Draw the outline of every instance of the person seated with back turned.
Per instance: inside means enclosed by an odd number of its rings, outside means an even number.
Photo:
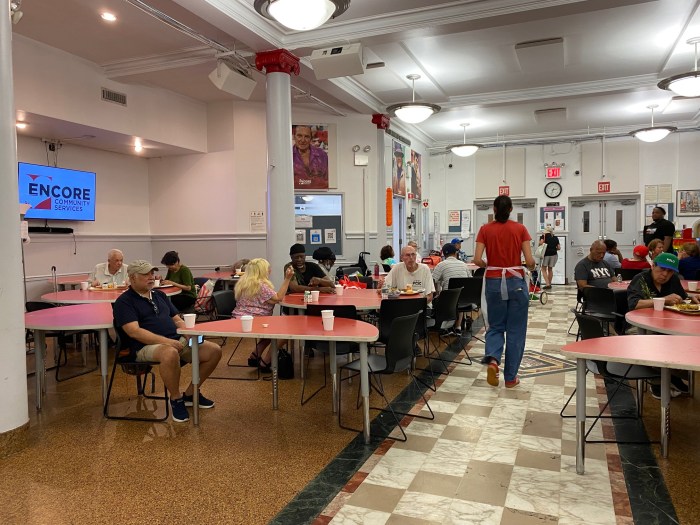
[[[684,290],[677,274],[678,268],[678,259],[674,254],[663,253],[655,257],[653,267],[640,273],[633,278],[627,289],[627,296],[629,311],[634,310],[653,307],[653,297],[664,297],[664,304],[670,306],[682,303],[690,296]],[[680,376],[686,376],[685,372],[672,370],[672,394],[688,393],[689,389]],[[656,399],[660,398],[660,385],[652,385],[652,394]],[[695,305],[700,302],[697,295],[691,295],[690,299]]]
[[[633,258],[623,258],[621,265],[621,269],[648,269],[652,266],[647,258],[649,254],[649,249],[643,245],[636,245],[633,250]]]
[[[115,286],[123,286],[128,285],[128,279],[127,266],[123,264],[124,257],[122,251],[116,249],[112,249],[107,253],[107,263],[98,263],[90,275],[89,280],[94,287],[107,285],[111,284]]]
[[[185,422],[190,419],[186,406],[193,406],[193,386],[191,382],[183,394],[180,389],[181,360],[191,363],[192,355],[189,339],[177,334],[177,330],[185,327],[184,322],[167,296],[161,291],[153,289],[156,268],[146,260],[135,260],[128,267],[130,286],[113,304],[115,326],[121,327],[130,339],[130,352],[135,356],[137,361],[153,361],[159,363],[161,376],[169,393],[173,420],[177,422]],[[221,357],[221,348],[210,341],[204,341],[199,345],[200,385],[206,380],[216,367]],[[205,409],[214,407],[214,401],[208,399],[199,392],[199,407]]]
[[[455,245],[456,251],[456,256],[457,260],[467,263],[468,261],[468,257],[466,253],[462,249],[462,244],[464,239],[457,237],[452,239],[451,244]]]
[[[182,293],[171,296],[170,299],[179,311],[184,311],[191,308],[195,303],[197,296],[193,275],[189,268],[180,262],[179,255],[176,251],[169,251],[162,258],[161,263],[167,266],[168,270],[166,277],[161,282],[162,285],[174,286],[180,289]]]
[[[390,288],[396,288],[406,291],[409,286],[411,290],[419,291],[423,289],[429,305],[432,301],[433,293],[435,290],[431,273],[429,267],[422,263],[417,262],[417,253],[415,248],[409,244],[401,249],[401,262],[393,266],[387,275],[384,282]]]
[[[613,240],[609,239],[605,239],[604,243],[606,247],[606,252],[603,260],[607,262],[612,269],[620,268],[622,263],[623,257],[621,253],[617,247],[617,242]]]
[[[466,264],[457,258],[457,246],[453,243],[446,243],[442,249],[444,260],[437,264],[432,274],[438,296],[437,300],[439,300],[439,295],[440,291],[449,287],[449,280],[452,278],[464,278],[471,277],[471,273],[467,268]],[[451,332],[457,335],[461,335],[461,326],[464,312],[458,312],[454,325]]]
[[[335,293],[335,288],[334,281],[328,277],[318,265],[312,262],[306,262],[305,247],[301,244],[297,243],[291,246],[290,251],[291,262],[286,264],[284,268],[285,275],[288,267],[293,267],[294,273],[288,288],[288,293],[298,293],[307,291],[316,290],[326,293]]]
[[[271,270],[268,260],[261,258],[250,260],[246,267],[246,271],[242,276],[234,289],[234,293],[236,300],[236,305],[231,317],[238,318],[244,315],[259,316],[272,316],[275,305],[283,300],[295,271],[289,265],[285,271],[284,281],[276,293],[269,278]],[[260,339],[257,343],[255,348],[248,358],[248,367],[260,367],[262,372],[269,373],[271,360],[269,354],[269,346],[272,339]]]
[[[334,265],[336,260],[336,256],[330,248],[326,246],[322,246],[314,251],[312,258],[317,261],[319,266],[323,271],[326,277],[332,281],[335,279],[333,274],[331,270]]]
[[[395,254],[393,247],[390,245],[386,245],[381,248],[380,254],[380,258],[383,265],[392,266],[398,263],[394,258]]]
[[[690,242],[682,245],[678,253],[679,261],[679,273],[687,280],[697,280],[698,271],[700,271],[700,250],[697,243]]]

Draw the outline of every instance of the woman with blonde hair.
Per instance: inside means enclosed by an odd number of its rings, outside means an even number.
[[[270,272],[270,264],[266,259],[257,258],[250,261],[246,266],[246,270],[236,285],[234,291],[236,306],[231,315],[235,318],[239,318],[244,315],[259,316],[267,316],[272,315],[275,304],[279,303],[284,297],[287,291],[289,283],[294,274],[293,268],[289,266],[285,272],[284,282],[276,293],[269,278]],[[261,339],[256,345],[255,349],[248,358],[248,365],[252,367],[260,367],[262,371],[269,372],[270,363],[269,352],[270,339]]]

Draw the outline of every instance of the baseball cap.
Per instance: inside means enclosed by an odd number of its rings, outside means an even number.
[[[145,260],[136,260],[128,264],[127,271],[128,275],[141,274],[147,274],[154,270],[158,270],[158,268],[154,266],[149,262]]]
[[[444,256],[452,255],[453,254],[457,253],[457,250],[455,245],[451,243],[446,243],[442,248],[442,252]]]
[[[633,252],[635,256],[640,257],[645,257],[648,255],[649,251],[647,247],[643,245],[638,245],[634,247]]]
[[[654,259],[655,265],[663,268],[672,270],[678,273],[678,267],[679,263],[678,259],[675,255],[668,253],[662,253]]]
[[[453,238],[451,242],[453,244],[462,243],[463,241],[463,239],[456,237],[457,238]]]

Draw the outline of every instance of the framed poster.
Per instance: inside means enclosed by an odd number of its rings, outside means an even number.
[[[330,139],[329,126],[318,124],[293,124],[292,129],[293,146],[292,144],[293,156],[294,190],[326,190],[331,187],[330,180],[329,146]]]
[[[411,172],[411,191],[414,195],[413,199],[422,200],[422,186],[421,163],[421,155],[411,149],[410,174]]]
[[[393,153],[392,166],[392,187],[394,195],[406,196],[406,170],[404,165],[405,157],[405,147],[400,143],[396,141],[392,141],[392,149]]]
[[[700,190],[676,190],[676,211],[677,215],[700,215]]]

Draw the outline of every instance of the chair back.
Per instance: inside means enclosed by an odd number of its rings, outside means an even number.
[[[413,314],[394,318],[391,324],[390,335],[386,345],[385,355],[386,361],[386,369],[382,372],[389,373],[400,372],[409,369],[412,365],[414,354],[415,341],[414,336],[420,312]]]
[[[457,314],[457,305],[463,288],[452,288],[441,291],[440,295],[434,302],[434,318],[436,327],[440,328],[444,322],[456,320]]]
[[[608,288],[588,287],[583,289],[584,305],[584,313],[613,314],[616,310],[616,302],[613,290]]]
[[[586,340],[596,338],[605,337],[605,333],[603,325],[600,319],[576,311],[575,315],[580,329],[581,340]]]
[[[474,277],[478,278],[482,278],[486,270],[485,268],[481,267],[474,271],[473,276]]]
[[[366,285],[367,289],[375,289],[378,282],[374,280],[372,276],[368,276],[366,277],[358,277],[357,279],[358,281],[363,283]]]
[[[57,306],[55,304],[39,301],[29,301],[25,303],[25,308],[26,312],[30,312],[53,308]]]
[[[623,280],[627,281],[632,280],[635,276],[643,271],[646,271],[643,269],[631,269],[621,268],[619,274]]]
[[[218,320],[231,318],[232,313],[236,306],[236,300],[233,291],[227,290],[213,291],[212,297],[214,304],[216,319]]]
[[[419,317],[415,330],[420,340],[425,336],[425,311],[427,308],[427,300],[424,296],[420,298],[400,299],[385,299],[381,301],[379,313],[379,333],[378,342],[379,342],[387,345],[392,331],[392,324],[393,320],[399,317],[418,313]]]
[[[450,278],[448,282],[448,289],[462,288],[462,290],[458,300],[458,309],[466,309],[471,307],[473,309],[480,309],[481,305],[481,298],[483,283],[483,278],[468,277],[466,278]]]
[[[355,305],[331,305],[327,306],[318,304],[308,304],[306,310],[306,315],[311,316],[316,316],[321,317],[321,310],[334,310],[334,317],[350,319],[357,319],[357,311]]]
[[[385,272],[389,272],[391,269],[391,265],[382,263],[382,267]]]
[[[194,280],[195,285],[199,286],[200,287],[204,285],[209,279],[205,277],[195,277]]]

